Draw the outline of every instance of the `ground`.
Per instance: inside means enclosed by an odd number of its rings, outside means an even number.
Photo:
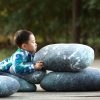
[[[11,97],[2,98],[0,99],[9,100],[100,100],[100,91],[85,92],[46,92],[42,89],[41,89],[39,85],[37,85],[37,92],[18,92],[10,96]],[[95,67],[100,68],[100,59],[96,59],[91,66],[91,67]]]

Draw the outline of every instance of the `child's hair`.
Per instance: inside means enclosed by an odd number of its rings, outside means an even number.
[[[30,32],[32,31],[24,30],[19,30],[15,33],[14,40],[18,47],[21,47],[23,43],[27,43],[29,39],[29,36],[34,33]]]

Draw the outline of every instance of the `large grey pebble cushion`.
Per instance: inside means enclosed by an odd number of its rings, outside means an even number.
[[[41,82],[41,87],[47,91],[100,91],[100,69],[88,67],[88,68],[81,70],[83,71],[77,72],[51,72],[47,74]]]
[[[4,76],[0,75],[0,97],[5,97],[9,96],[13,94],[19,90],[20,86],[19,82],[15,79],[7,76]]]
[[[35,62],[39,60],[45,61],[44,62],[44,67],[46,70],[59,71],[80,71],[80,70],[85,68],[91,65],[94,60],[94,50],[90,47],[86,45],[80,44],[64,44],[60,43],[62,44],[54,44],[48,45],[42,48],[36,53],[35,58],[34,57]]]

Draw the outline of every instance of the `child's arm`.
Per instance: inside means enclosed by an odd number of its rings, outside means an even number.
[[[35,67],[34,67],[33,63],[26,63],[22,62],[24,61],[23,55],[21,54],[16,54],[16,57],[12,60],[14,60],[12,65],[11,68],[12,66],[11,70],[12,68],[14,72],[20,74],[26,74],[31,73],[35,71]]]
[[[9,72],[9,69],[12,65],[11,61],[10,63],[10,58],[8,58],[4,59],[4,60],[0,62],[0,71],[7,72]]]

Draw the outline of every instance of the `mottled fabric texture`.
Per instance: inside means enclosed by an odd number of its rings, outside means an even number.
[[[94,50],[90,47],[86,45],[81,44],[69,43],[70,44],[63,43],[60,43],[56,44],[51,44],[46,46],[42,48],[37,52],[36,53],[34,57],[34,62],[41,61],[41,59],[44,63],[44,69],[58,72],[69,72],[67,71],[72,72],[81,71],[83,69],[89,66],[93,63],[94,59]]]
[[[99,68],[95,68],[90,67],[86,68],[79,72],[51,72],[46,75],[41,82],[40,85],[43,89],[47,91],[51,91],[56,92],[56,91],[60,92],[64,91],[68,92],[69,91],[73,92],[74,91],[100,91],[100,70]]]
[[[19,82],[15,79],[7,76],[4,76],[0,75],[0,97],[6,97],[11,95],[15,93],[19,90],[20,86]],[[2,100],[2,99],[1,98],[1,100]]]
[[[31,53],[22,49],[18,48],[18,50],[10,57],[6,59],[1,62],[0,63],[0,70],[4,72],[15,73],[22,74],[26,74],[31,73],[35,71],[33,63],[34,63],[33,58],[34,60],[34,54]]]

